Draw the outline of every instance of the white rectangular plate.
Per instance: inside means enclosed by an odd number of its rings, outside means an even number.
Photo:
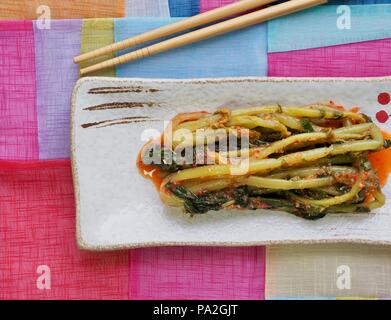
[[[379,93],[391,91],[391,78],[362,78],[358,79],[338,78],[241,78],[219,79],[167,80],[103,78],[84,78],[79,81],[74,89],[72,107],[72,160],[77,207],[77,238],[79,246],[84,249],[99,250],[165,245],[251,245],[284,243],[357,242],[383,244],[391,244],[390,182],[383,188],[387,198],[387,205],[369,214],[334,214],[315,221],[308,221],[286,213],[265,210],[247,211],[220,211],[189,217],[176,209],[165,207],[161,202],[153,184],[141,176],[136,166],[138,152],[149,137],[163,130],[164,123],[180,112],[198,111],[202,110],[213,111],[222,106],[233,108],[270,104],[301,105],[332,100],[347,107],[359,106],[363,112],[374,118],[377,111],[391,107],[380,105],[377,100]],[[103,121],[126,118],[131,123],[110,125]],[[383,129],[389,129],[390,125],[376,123]]]

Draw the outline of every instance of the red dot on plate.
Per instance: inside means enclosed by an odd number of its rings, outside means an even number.
[[[383,105],[384,105],[388,104],[391,100],[390,94],[386,92],[383,92],[378,95],[378,102]]]
[[[377,121],[381,123],[385,123],[389,118],[389,117],[388,113],[384,110],[380,110],[380,111],[376,113],[376,117]]]

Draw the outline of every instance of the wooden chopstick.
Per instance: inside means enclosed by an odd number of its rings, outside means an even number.
[[[74,58],[74,63],[79,63],[87,60],[96,58],[103,55],[115,52],[138,45],[183,31],[225,18],[240,13],[277,1],[278,0],[244,0],[219,8],[176,22],[127,39],[80,55]]]
[[[322,4],[327,3],[327,0],[292,0],[279,4],[228,20],[191,32],[161,42],[99,63],[79,70],[81,76],[89,73],[119,65],[128,62],[137,60],[189,44],[240,29],[259,23],[305,9]]]

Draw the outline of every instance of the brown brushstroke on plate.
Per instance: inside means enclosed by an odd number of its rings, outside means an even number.
[[[157,119],[153,119],[149,117],[145,116],[135,116],[131,117],[126,117],[117,119],[105,120],[96,122],[86,123],[81,125],[82,128],[89,128],[93,127],[100,128],[117,125],[123,124],[136,123],[144,122],[159,121],[161,121]]]
[[[99,94],[120,93],[131,93],[129,92],[135,93],[139,93],[143,92],[152,93],[160,91],[160,90],[152,88],[146,88],[139,86],[121,86],[117,87],[103,87],[91,88],[88,92],[88,94]]]
[[[96,105],[89,107],[83,109],[83,110],[90,111],[97,111],[104,110],[119,109],[136,108],[151,107],[156,106],[156,104],[152,102],[114,102],[112,103],[107,103]]]

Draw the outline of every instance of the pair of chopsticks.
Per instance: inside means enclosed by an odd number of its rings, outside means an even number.
[[[327,0],[289,0],[289,1],[252,12],[190,32],[134,51],[81,69],[79,74],[82,76],[97,71],[140,59],[206,39],[220,35],[289,14],[322,4],[327,3]],[[79,63],[141,44],[206,24],[260,7],[278,0],[243,0],[238,2],[219,8],[185,19],[136,36],[80,55],[74,58],[74,63]]]

